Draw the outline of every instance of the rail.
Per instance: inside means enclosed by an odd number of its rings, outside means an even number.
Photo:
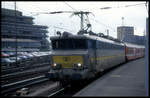
[[[65,89],[66,88],[61,88],[61,89],[48,95],[48,97],[51,97],[59,93]]]
[[[68,84],[64,87],[59,86],[62,87],[58,90],[54,92],[49,94],[48,97],[52,97],[58,95],[62,92],[64,91],[69,87],[70,87],[71,84]]]
[[[10,79],[8,78],[13,78],[19,76],[19,77],[31,74],[38,72],[45,72],[49,70],[49,66],[45,66],[42,68],[40,68],[28,70],[20,72],[18,72],[10,74],[2,75],[1,78],[3,80]]]
[[[4,85],[1,86],[1,94],[5,94],[13,91],[24,87],[27,86],[39,83],[50,80],[43,75],[41,76],[39,76],[37,77],[24,80],[13,83],[8,84]]]
[[[15,73],[15,72],[29,69],[41,67],[48,66],[49,64],[50,63],[45,63],[43,64],[38,64],[31,66],[24,66],[20,67],[10,68],[6,70],[1,70],[1,73],[4,74]]]

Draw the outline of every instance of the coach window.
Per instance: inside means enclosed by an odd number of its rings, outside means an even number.
[[[121,44],[121,49],[122,51],[123,47]]]
[[[122,48],[122,44],[120,47],[120,51]]]
[[[114,48],[112,43],[111,46],[112,51]]]
[[[121,44],[120,49],[121,51],[123,48]]]
[[[118,49],[118,45],[116,45],[116,49]]]
[[[107,44],[106,42],[107,49],[109,49],[109,43]]]
[[[113,50],[113,44],[111,44],[111,50]]]
[[[100,41],[96,41],[98,42],[98,47],[97,45],[98,49],[100,49],[102,48],[102,45]]]
[[[111,43],[109,43],[109,49],[113,48],[111,47]]]
[[[110,43],[106,43],[107,45],[107,49],[110,49]]]
[[[115,51],[115,45],[113,43],[113,48]]]
[[[118,45],[118,49],[119,51],[121,46],[119,45]]]
[[[100,42],[99,43],[100,47],[99,45],[100,49],[103,49],[103,44],[104,43]]]
[[[109,47],[108,43],[105,42],[104,45],[105,43],[105,48],[108,49]]]
[[[117,46],[117,50],[120,48],[118,44]]]
[[[96,49],[98,49],[98,41],[96,41]]]
[[[103,49],[107,49],[107,44],[104,42],[102,42],[102,47]]]
[[[113,49],[116,49],[115,45],[113,43]]]
[[[91,40],[88,40],[88,48],[91,49],[92,49],[92,45]]]
[[[100,49],[104,46],[102,46],[100,41],[96,41],[98,42],[98,49]]]
[[[109,49],[111,49],[111,43],[109,43]]]
[[[102,44],[103,49],[106,49],[105,43],[103,41]]]
[[[120,51],[122,48],[122,44],[120,47]]]
[[[112,44],[112,49],[115,49],[114,44]]]
[[[105,49],[108,49],[108,44],[107,43],[103,43],[105,44]]]
[[[96,49],[100,49],[100,42],[98,41],[96,42],[97,46],[96,44]]]
[[[95,49],[96,47],[96,41],[94,40],[88,40],[88,45],[89,49]]]

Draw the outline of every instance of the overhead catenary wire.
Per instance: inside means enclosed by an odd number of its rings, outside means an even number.
[[[101,9],[101,10],[105,9],[118,8],[131,7],[135,6],[144,5],[144,4],[147,5],[145,4],[149,1],[146,1],[146,3],[142,3],[129,5],[120,6],[108,7],[96,8],[94,8],[82,9],[79,10],[97,10]]]
[[[104,9],[109,8],[107,9],[112,8],[116,8],[129,7],[142,5],[147,3],[138,3],[140,4],[135,4],[122,6],[114,7],[104,7]],[[93,19],[89,17],[89,20],[90,18],[93,22],[94,21],[99,24],[106,27],[111,29],[115,31],[115,29],[109,26],[108,26],[105,24],[95,19]],[[64,3],[70,8],[74,10],[75,11],[79,11],[66,2],[62,2]],[[45,14],[55,14],[55,12],[54,13],[50,12],[41,12],[37,13],[37,15],[42,14],[42,13]],[[71,13],[74,11],[57,11],[56,13],[62,13],[63,12],[67,13]],[[78,16],[81,18],[81,17],[79,14]],[[84,23],[86,22],[84,21],[83,21]]]
[[[72,9],[76,11],[78,11],[76,9],[71,6],[66,2],[64,0],[64,3]]]
[[[146,4],[149,4],[146,2],[146,3],[132,4],[132,5],[118,6],[118,7],[104,7],[99,9],[123,8],[123,7],[132,7],[132,6],[139,6],[139,5],[142,5],[145,4],[146,8],[147,9],[147,5]],[[97,23],[100,24],[113,30],[113,31],[117,31],[115,29],[109,26],[105,25],[104,23],[100,22],[97,20],[92,18],[89,18],[91,19]],[[72,9],[78,11],[67,3],[65,2],[65,4],[67,4],[70,8],[72,8]],[[147,11],[149,11],[147,10]],[[148,12],[148,13],[150,13]]]
[[[73,31],[65,28],[64,28],[56,26],[51,26],[54,28],[65,30],[69,31]]]
[[[83,12],[82,14],[80,10],[80,15],[79,14],[77,14],[80,18],[81,19],[81,30],[84,29],[83,23],[85,23],[86,24],[86,22],[85,21],[83,21],[83,18],[84,17],[83,14],[85,14],[87,17],[88,18],[88,15],[87,15],[88,13],[91,13],[91,12]],[[78,13],[79,11],[74,8],[66,2],[64,2],[67,6],[69,6],[71,9],[75,10]],[[88,20],[88,23],[89,23],[89,20]],[[87,14],[84,13],[87,13]],[[82,15],[80,16],[80,15]],[[82,22],[84,22],[82,23]],[[75,13],[74,13],[75,14]]]
[[[93,19],[89,17],[89,20],[90,18],[93,22],[94,21],[99,24],[106,27],[111,29],[115,31],[115,29],[109,26],[108,26],[105,24],[95,19]],[[108,7],[111,8],[116,8],[129,7],[142,5],[147,3],[138,3],[140,4],[135,4],[122,6],[114,7]],[[64,2],[66,5],[75,11],[76,11],[78,10],[74,8],[66,2]],[[62,12],[58,12],[56,13],[60,13]],[[86,22],[84,21],[83,21],[84,23]],[[39,14],[41,13],[36,13]],[[80,17],[79,14],[78,16]],[[45,11],[45,13],[46,13],[46,12]],[[47,14],[48,14],[48,13],[47,12]]]
[[[113,29],[113,28],[108,26],[103,23],[102,23],[95,19],[91,18],[89,19],[91,19],[97,23],[109,28],[110,28],[115,31],[115,29]],[[77,11],[77,10],[67,3],[65,1],[65,4],[74,10]]]
[[[97,23],[102,25],[113,30],[113,31],[117,31],[115,29],[109,26],[104,24],[104,23],[98,21],[98,20],[91,18],[89,19],[91,19]]]
[[[138,3],[140,4],[135,4],[122,6],[112,7],[106,7],[98,8],[102,10],[104,9],[107,9],[118,8],[130,7],[140,5],[147,4],[145,3]]]
[[[124,7],[129,7],[134,6],[146,4],[147,3],[141,3],[139,4],[127,5]]]
[[[66,2],[64,2],[67,6],[74,10],[75,11],[64,11],[50,12],[37,12],[39,13],[32,12],[30,13],[34,16],[36,16],[40,14],[54,14],[58,13],[56,14],[63,13],[72,13],[79,12],[77,13],[82,12],[80,11],[79,11],[74,8]],[[99,21],[95,19],[89,17],[89,19],[90,19],[101,25],[102,25],[115,31],[115,29],[111,28],[113,27],[108,26],[103,23],[102,23]],[[80,18],[82,17],[78,14],[77,14]],[[86,23],[84,20],[83,23]],[[34,13],[35,13],[35,14],[34,15]],[[93,16],[94,16],[94,15],[93,14]],[[88,21],[89,23],[89,20]]]

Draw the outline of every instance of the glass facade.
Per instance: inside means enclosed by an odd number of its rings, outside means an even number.
[[[35,25],[33,22],[34,17],[24,16],[23,17],[22,12],[8,9],[2,8],[1,11],[2,11],[1,18],[2,19],[1,24],[1,37],[2,41],[1,42],[2,50],[6,51],[5,50],[5,49],[8,50],[7,48],[13,48],[24,49],[25,47],[26,51],[28,48],[29,50],[34,49],[39,50],[39,51],[43,49],[48,50],[50,46],[48,40],[46,38],[48,37],[47,34],[48,33],[47,28],[48,28],[47,26]]]

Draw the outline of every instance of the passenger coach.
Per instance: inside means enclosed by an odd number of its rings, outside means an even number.
[[[145,53],[145,47],[141,45],[137,45],[129,43],[125,43],[125,48],[126,60],[128,61],[133,60],[139,58],[144,57]]]

